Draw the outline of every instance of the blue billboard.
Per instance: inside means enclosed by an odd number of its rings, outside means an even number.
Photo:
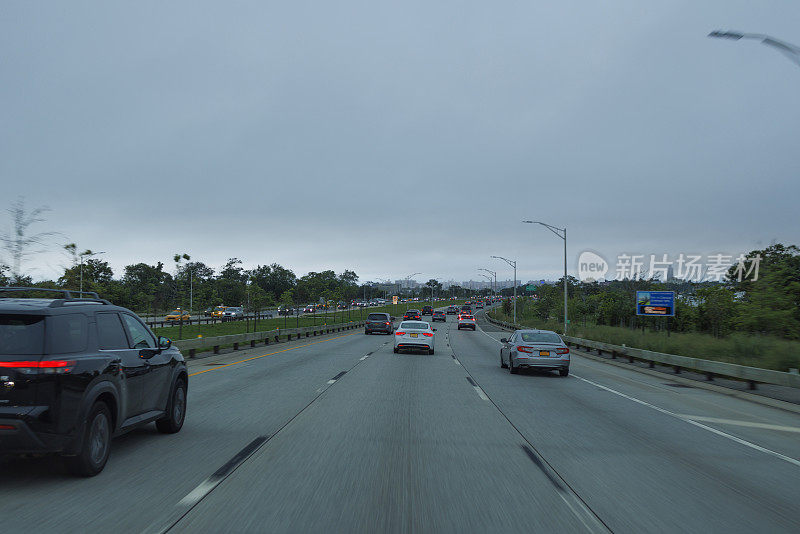
[[[672,291],[636,291],[636,314],[640,316],[660,316],[673,317],[675,314],[675,293]]]

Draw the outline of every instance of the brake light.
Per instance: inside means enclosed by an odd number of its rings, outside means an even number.
[[[423,335],[427,337],[431,337],[434,335],[431,333],[424,332]]]
[[[390,323],[388,322],[383,323],[386,325],[390,325]]]
[[[517,351],[520,352],[529,353],[533,353],[533,349],[532,347],[520,346],[518,348],[517,346]]]
[[[38,373],[47,374],[61,374],[70,372],[73,368],[76,362],[64,360],[44,360],[40,361],[22,361],[0,362],[0,368],[13,368],[18,370],[22,373],[29,374],[34,374]]]
[[[396,330],[395,335],[400,336],[405,334],[405,332],[401,331],[397,331]]]
[[[0,425],[0,430],[16,430],[16,427],[12,425]]]
[[[570,352],[569,348],[560,348],[556,350],[557,355],[558,354],[569,354]]]

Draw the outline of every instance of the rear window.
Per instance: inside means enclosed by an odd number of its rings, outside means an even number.
[[[82,314],[66,314],[53,316],[48,319],[48,336],[50,340],[50,352],[53,354],[65,354],[86,351],[88,332],[88,322],[86,316]]]
[[[378,313],[368,314],[368,320],[372,320],[385,321],[387,320],[387,315]]]
[[[522,333],[521,335],[522,341],[532,343],[536,343],[559,344],[562,342],[561,338],[556,334],[552,332],[538,332],[536,333]]]
[[[424,322],[403,322],[400,326],[401,329],[414,329],[427,330],[429,327],[428,323]]]
[[[44,317],[27,315],[0,315],[0,355],[42,355],[44,346]]]

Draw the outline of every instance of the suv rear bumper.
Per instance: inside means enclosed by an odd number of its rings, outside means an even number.
[[[370,325],[368,322],[365,326],[365,331],[370,332],[374,332],[393,333],[393,328],[390,324],[389,326],[383,325]]]
[[[32,429],[26,420],[30,413],[44,407],[26,408],[16,408],[6,407],[0,409],[0,454],[30,454],[60,452],[66,449],[72,440],[72,436],[37,432]],[[3,426],[10,426],[10,429],[4,429]]]

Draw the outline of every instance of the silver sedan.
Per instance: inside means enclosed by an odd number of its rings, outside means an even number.
[[[517,374],[520,369],[558,370],[561,376],[569,376],[570,351],[559,335],[552,331],[540,330],[518,330],[509,338],[501,338],[503,345],[500,351],[500,364],[502,368],[508,368],[511,374]]]

